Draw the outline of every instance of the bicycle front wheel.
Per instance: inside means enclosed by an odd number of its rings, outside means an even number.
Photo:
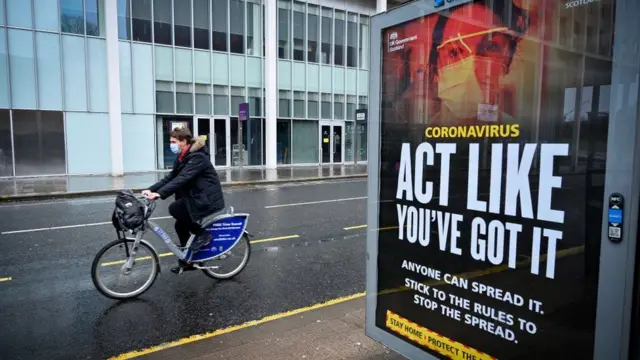
[[[107,297],[114,299],[129,299],[137,297],[147,291],[154,283],[159,272],[159,259],[157,253],[145,242],[140,242],[132,257],[135,239],[128,239],[116,240],[104,246],[95,257],[92,266],[91,273],[93,282],[98,291]],[[110,274],[116,281],[109,281]]]

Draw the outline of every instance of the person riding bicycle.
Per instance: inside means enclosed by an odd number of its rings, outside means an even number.
[[[218,175],[210,159],[210,154],[206,144],[206,137],[200,136],[194,140],[189,129],[180,127],[173,130],[170,134],[170,147],[172,152],[178,155],[170,173],[161,180],[142,192],[148,199],[166,199],[175,193],[175,200],[169,207],[169,212],[175,220],[175,229],[182,247],[185,247],[192,233],[198,235],[202,234],[202,229],[198,221],[225,208],[224,196]],[[190,265],[180,259],[178,266],[170,270],[179,275],[182,271],[195,269]]]

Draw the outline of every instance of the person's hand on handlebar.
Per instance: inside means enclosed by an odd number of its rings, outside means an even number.
[[[158,193],[152,192],[149,190],[144,190],[142,193],[142,195],[146,197],[146,198],[150,200],[154,200],[160,198],[160,196]]]

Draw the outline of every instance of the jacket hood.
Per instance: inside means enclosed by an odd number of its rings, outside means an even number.
[[[194,142],[191,146],[189,151],[191,152],[195,152],[199,150],[207,148],[206,147],[206,136],[199,136],[197,137],[196,137]]]

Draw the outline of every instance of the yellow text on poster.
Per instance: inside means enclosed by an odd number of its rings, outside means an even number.
[[[415,342],[439,353],[451,359],[458,360],[467,360],[471,359],[478,360],[494,360],[497,359],[484,353],[438,334],[430,330],[401,317],[391,311],[387,311],[386,324],[387,328]]]

